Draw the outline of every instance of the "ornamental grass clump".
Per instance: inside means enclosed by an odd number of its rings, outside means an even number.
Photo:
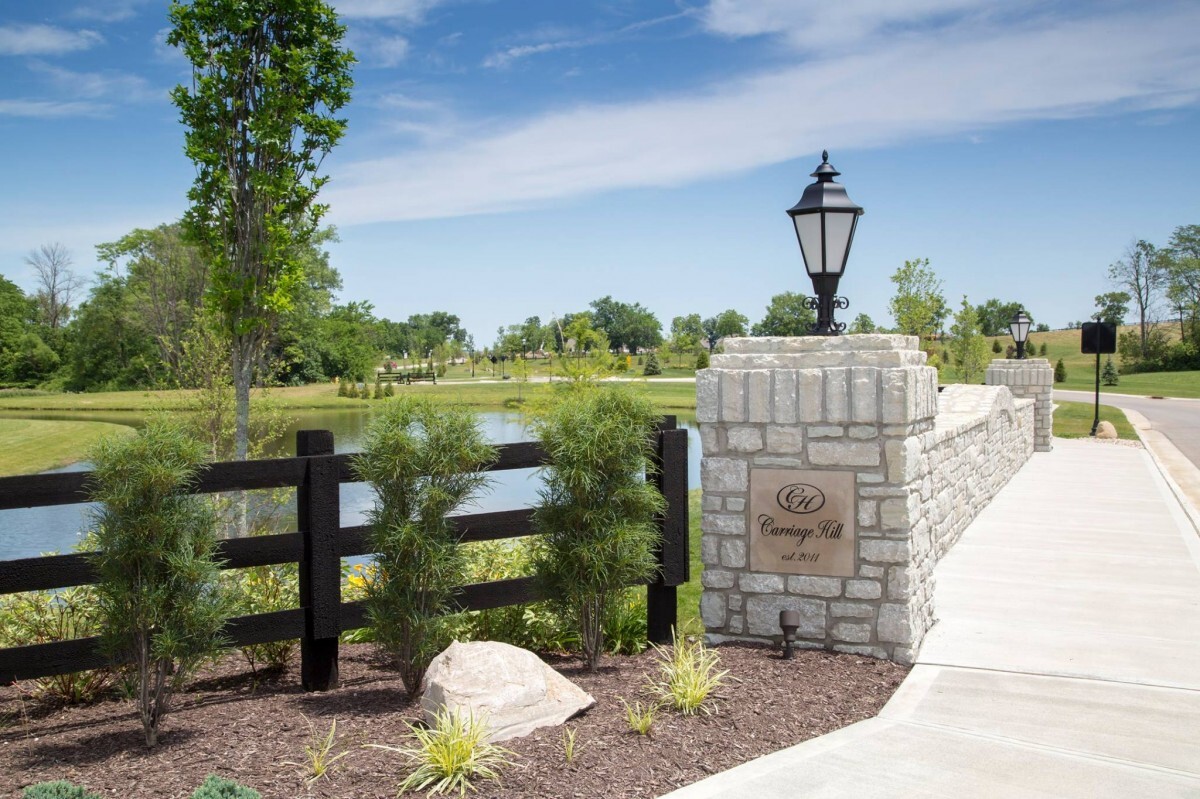
[[[98,551],[90,554],[98,576],[96,591],[102,623],[101,643],[114,662],[132,664],[136,698],[147,746],[157,743],[160,722],[169,710],[172,695],[203,661],[221,649],[226,602],[219,588],[215,515],[208,500],[188,493],[195,485],[204,462],[204,447],[164,419],[154,419],[133,437],[103,439],[89,454],[94,467],[89,482],[90,499],[101,504],[93,516],[92,540]]]
[[[371,548],[376,554],[374,568],[365,572],[365,606],[378,643],[394,661],[410,698],[418,693],[429,662],[448,642],[448,613],[454,612],[453,591],[463,580],[464,558],[447,515],[469,503],[487,486],[488,477],[479,471],[496,459],[496,449],[486,442],[478,417],[466,407],[437,404],[427,398],[402,397],[388,402],[367,430],[362,452],[352,460],[357,477],[371,484],[376,493],[375,505],[368,515]]]
[[[649,580],[655,569],[654,547],[659,539],[654,517],[666,507],[660,492],[644,476],[652,473],[653,431],[658,415],[650,401],[625,386],[578,388],[564,392],[532,421],[534,430],[548,457],[533,523],[543,537],[536,560],[537,573],[547,593],[578,625],[583,657],[590,670],[595,671],[604,648],[604,619],[609,604],[624,587]]]
[[[427,790],[432,795],[457,791],[461,796],[474,788],[472,777],[500,782],[499,770],[512,764],[513,752],[487,741],[488,727],[483,719],[477,719],[474,715],[443,707],[435,714],[434,723],[428,728],[406,723],[417,743],[412,748],[372,744],[368,746],[402,754],[416,767],[399,785],[399,793]]]
[[[692,641],[680,640],[673,631],[673,645],[669,651],[652,644],[657,655],[659,670],[659,678],[650,680],[650,689],[658,695],[663,703],[687,715],[694,715],[698,712],[710,713],[708,701],[713,692],[724,683],[728,670],[718,671],[719,657],[715,652],[707,648],[699,638]]]

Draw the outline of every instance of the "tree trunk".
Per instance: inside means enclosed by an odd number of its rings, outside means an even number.
[[[250,407],[250,393],[253,377],[255,359],[249,342],[234,340],[232,366],[235,397],[235,427],[234,456],[235,460],[246,460],[248,452],[248,438]]]

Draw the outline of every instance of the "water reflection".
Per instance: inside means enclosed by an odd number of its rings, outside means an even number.
[[[88,504],[76,504],[51,507],[0,511],[0,560],[29,557],[52,551],[69,552],[76,545],[85,526]],[[327,429],[333,431],[336,452],[358,452],[371,413],[363,410],[297,411],[285,435],[268,456],[294,455],[296,431],[306,429]],[[534,468],[491,473],[493,478],[490,488],[473,506],[463,512],[487,512],[527,507],[536,503],[540,481]],[[480,413],[488,439],[494,443],[509,443],[529,440],[520,414],[497,412]],[[356,483],[341,485],[341,521],[343,526],[362,524],[374,498],[368,485]],[[143,417],[133,413],[80,414],[54,413],[20,414],[21,418],[107,421],[139,426]],[[681,419],[680,424],[689,430],[689,488],[699,487],[700,445],[695,422]],[[280,525],[294,530],[294,506],[285,506],[279,518]],[[79,463],[56,471],[80,471],[87,469],[87,463]]]

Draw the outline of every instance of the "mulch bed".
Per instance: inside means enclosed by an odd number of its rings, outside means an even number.
[[[405,722],[417,719],[419,710],[405,699],[402,686],[370,645],[342,646],[340,690],[306,694],[299,686],[298,664],[285,673],[255,680],[239,656],[231,656],[203,674],[175,702],[155,750],[145,749],[135,704],[113,699],[90,706],[66,707],[29,696],[30,683],[0,689],[0,796],[19,796],[24,785],[67,778],[105,797],[186,797],[213,772],[259,790],[268,799],[301,797],[392,798],[407,766],[401,755],[359,746],[364,743],[405,744]],[[477,783],[480,798],[655,797],[746,761],[875,715],[908,673],[902,666],[858,656],[799,650],[790,662],[771,649],[726,645],[716,650],[734,680],[720,690],[714,714],[687,717],[662,709],[648,738],[630,732],[619,697],[645,700],[645,676],[656,671],[653,651],[632,657],[606,657],[598,674],[587,673],[576,660],[550,658],[551,665],[598,700],[595,707],[567,724],[576,730],[577,750],[572,763],[565,762],[562,729],[546,728],[502,744],[517,753],[514,764],[503,772],[503,784]],[[327,778],[307,786],[299,768],[282,761],[302,761],[310,733],[306,718],[324,734],[336,718],[339,740],[352,750]]]

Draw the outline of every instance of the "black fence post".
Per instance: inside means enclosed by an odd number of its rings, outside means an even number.
[[[338,650],[341,574],[337,545],[337,538],[340,526],[340,495],[337,462],[331,457],[335,451],[332,431],[307,430],[297,432],[297,456],[308,457],[303,482],[297,491],[298,529],[303,539],[303,552],[299,567],[300,606],[306,610],[305,634],[301,641],[301,677],[305,691],[323,691],[338,687]]]
[[[687,431],[676,427],[676,417],[667,415],[659,426],[655,459],[657,471],[654,480],[667,502],[667,508],[660,520],[661,538],[656,554],[658,573],[655,580],[647,587],[647,636],[651,642],[659,644],[670,643],[677,620],[677,586],[685,583],[689,580],[687,465]]]

